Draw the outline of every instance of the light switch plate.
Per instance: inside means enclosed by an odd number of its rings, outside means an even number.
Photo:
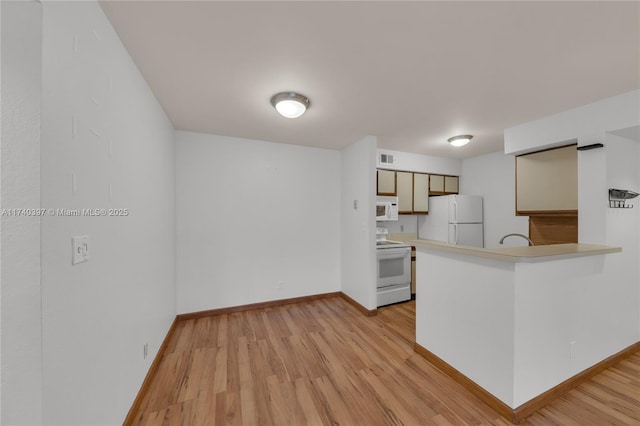
[[[72,265],[88,261],[89,259],[89,235],[84,235],[82,236],[76,236],[72,237]]]

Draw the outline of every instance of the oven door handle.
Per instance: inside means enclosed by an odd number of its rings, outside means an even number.
[[[392,249],[381,249],[383,250],[378,250],[377,256],[379,259],[402,258],[408,256],[410,256],[410,250],[402,251],[400,251]]]

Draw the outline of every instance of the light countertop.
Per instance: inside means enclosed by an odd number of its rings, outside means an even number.
[[[530,263],[579,257],[613,253],[617,253],[623,250],[619,247],[600,245],[570,243],[572,244],[562,244],[531,246],[496,248],[483,248],[455,245],[437,241],[422,239],[417,239],[406,242],[415,246],[418,250],[422,248],[470,256],[481,257],[501,261],[515,263]]]

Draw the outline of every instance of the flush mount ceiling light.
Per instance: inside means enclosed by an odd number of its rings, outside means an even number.
[[[271,104],[274,106],[278,113],[287,118],[296,118],[301,116],[310,106],[310,100],[306,97],[300,94],[293,92],[282,92],[275,95],[271,98]]]
[[[448,141],[452,146],[456,147],[460,147],[465,145],[469,143],[473,136],[471,135],[460,135],[449,138]]]

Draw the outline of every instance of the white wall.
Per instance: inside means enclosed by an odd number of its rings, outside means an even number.
[[[42,420],[42,374],[40,260],[40,217],[2,215],[1,221],[1,250],[0,275],[2,283],[1,294],[1,376],[2,398],[0,404],[3,408],[0,419],[1,424],[40,424]],[[41,79],[41,4],[34,2],[1,2],[2,11],[1,36],[2,93],[1,162],[1,197],[3,209],[38,208],[40,204],[40,121]]]
[[[375,213],[374,209],[376,193],[376,151],[377,139],[372,136],[368,136],[342,150],[341,166],[342,174],[342,191],[341,214],[342,225],[341,240],[342,265],[341,272],[342,291],[366,308],[370,310],[376,309],[376,282]],[[357,209],[353,204],[357,200]]]
[[[535,262],[509,263],[444,252],[423,247],[417,247],[417,293],[422,296],[416,299],[416,341],[513,408],[517,407],[613,354],[638,341],[638,272],[630,274],[621,253]],[[628,250],[629,255],[636,260],[638,251]]]
[[[43,61],[41,202],[43,208],[78,209],[120,208],[130,210],[127,217],[44,217],[42,221],[43,384],[43,420],[44,424],[87,425],[118,424],[122,422],[175,315],[175,176],[173,127],[109,23],[97,2],[43,2]],[[75,235],[88,235],[90,239],[90,261],[71,266],[71,238]],[[143,360],[143,344],[149,342],[149,358]],[[76,175],[76,192],[72,190],[72,173]]]
[[[389,234],[395,234],[406,233],[417,234],[418,230],[418,217],[422,217],[417,215],[399,215],[397,221],[382,221],[376,222],[376,226],[384,227],[387,228]]]
[[[449,253],[417,247],[416,254],[416,342],[445,361],[508,405],[513,407],[514,328],[515,264]]]
[[[462,160],[455,158],[437,157],[405,152],[382,149],[377,149],[376,154],[376,163],[377,167],[387,169],[420,172],[458,176],[462,174]],[[379,164],[380,154],[392,154],[394,157],[394,165]]]
[[[637,259],[637,250],[624,245],[622,253],[535,263],[517,263],[516,268],[515,297],[515,323],[514,408],[522,404],[595,364],[637,342],[640,338],[638,331],[638,280],[637,265],[632,272],[626,265],[629,258]]]
[[[0,424],[2,421],[2,337],[1,339],[2,321],[1,309],[2,303],[2,256],[1,243],[0,244]],[[1,34],[2,30],[2,7],[0,4],[0,57],[2,52],[1,42],[2,38]],[[0,65],[0,105],[2,105],[2,86],[1,82],[2,78],[2,68]],[[2,121],[0,118],[0,148],[1,146],[2,136]],[[1,178],[0,181],[0,208],[2,207],[1,192]],[[1,164],[1,148],[0,149],[0,174],[2,169]],[[0,224],[0,241],[1,241],[2,231],[2,227]],[[5,107],[0,107],[3,112]],[[0,64],[3,62],[0,58]]]
[[[554,146],[562,146],[567,140],[579,139],[579,144],[584,145],[580,140],[604,133],[637,126],[640,122],[640,90],[636,90],[579,107],[550,116],[509,128],[504,130],[504,140],[505,154],[518,154],[535,151]]]
[[[329,150],[188,132],[177,131],[176,138],[178,260],[178,312],[183,313],[331,292],[340,291],[340,151]],[[277,288],[280,281],[284,283],[282,288]]]
[[[604,148],[578,152],[579,243],[605,244],[622,247],[622,253],[606,256],[601,266],[601,280],[590,286],[574,288],[569,299],[552,296],[556,300],[566,300],[584,310],[584,317],[571,319],[580,328],[578,337],[564,336],[564,340],[572,338],[579,342],[577,350],[581,351],[581,363],[561,367],[562,375],[548,370],[553,380],[549,376],[539,377],[541,381],[556,383],[640,340],[640,273],[638,267],[640,236],[640,217],[636,211],[640,204],[637,199],[630,202],[637,208],[625,210],[608,208],[608,188],[621,188],[640,192],[638,141],[627,139],[618,135],[635,134],[626,130],[640,125],[640,91],[634,91],[505,130],[505,151],[515,153],[542,149],[564,140],[577,140],[579,146],[603,142]],[[560,306],[553,316],[546,316],[554,328],[563,311]],[[537,390],[520,388],[519,400],[525,400]],[[557,351],[566,351],[567,342],[562,340],[562,347]],[[545,282],[545,275],[536,275],[539,282]],[[600,293],[603,285],[606,292]]]
[[[515,216],[515,161],[514,156],[505,154],[500,151],[462,160],[462,173],[463,177],[460,182],[460,194],[483,195],[484,211],[484,235],[485,247],[490,248],[500,247],[499,240],[508,233],[520,233],[528,236],[528,217]],[[523,246],[528,244],[526,240],[518,237],[508,237],[501,247]]]
[[[608,208],[607,165],[607,149],[593,149],[584,151],[578,151],[578,239],[579,243],[603,244],[607,238],[606,215]],[[586,138],[581,138],[581,145],[587,145],[604,142],[604,133]]]
[[[606,266],[614,274],[614,279],[620,282],[618,290],[613,292],[615,299],[615,309],[620,311],[620,315],[625,315],[620,320],[621,325],[615,323],[617,327],[627,329],[629,321],[639,325],[635,329],[635,341],[640,341],[640,303],[634,303],[634,299],[640,301],[640,265],[637,261],[640,255],[640,219],[637,211],[640,207],[640,197],[627,201],[628,205],[635,206],[631,209],[618,209],[606,208],[606,244],[623,247],[623,251],[620,255],[610,259]],[[640,144],[635,141],[606,133],[604,141],[607,159],[607,179],[606,188],[628,189],[640,194]]]

